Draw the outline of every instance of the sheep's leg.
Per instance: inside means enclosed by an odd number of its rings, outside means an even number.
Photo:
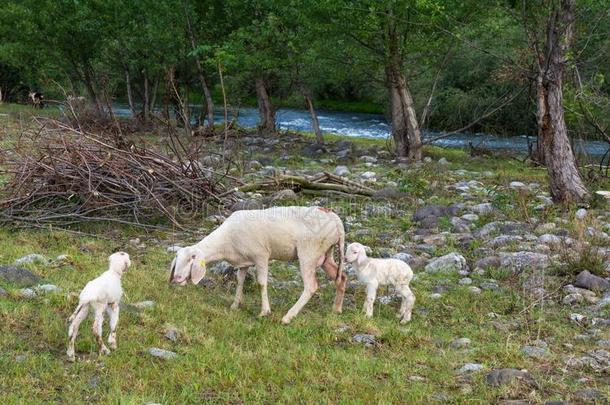
[[[315,276],[316,263],[305,263],[301,261],[300,269],[304,285],[304,289],[299,299],[282,319],[283,324],[288,324],[300,311],[318,289],[318,285]]]
[[[97,302],[94,306],[94,320],[92,328],[94,334],[96,338],[98,344],[100,348],[100,354],[109,354],[110,350],[106,346],[104,343],[102,334],[103,324],[104,319],[103,315],[106,305]]]
[[[89,305],[87,304],[82,306],[80,310],[76,315],[70,324],[68,329],[68,333],[69,339],[68,348],[66,353],[69,361],[75,361],[75,341],[78,334],[79,328],[83,320],[87,317],[89,309]]]
[[[234,310],[238,308],[242,300],[243,296],[243,289],[244,283],[247,273],[247,268],[240,268],[237,272],[237,283],[236,294],[233,302],[230,308]]]
[[[402,301],[400,311],[401,323],[405,323],[411,320],[412,311],[416,299],[415,296],[411,290],[408,285],[397,286],[397,289],[402,296]]]
[[[116,337],[116,328],[118,323],[120,307],[118,303],[112,303],[107,306],[106,310],[109,316],[109,324],[110,332],[108,338],[108,343],[109,347],[113,350],[117,348]]]
[[[346,290],[347,277],[345,273],[341,273],[341,277],[337,278],[337,273],[339,268],[332,255],[327,256],[325,260],[322,264],[322,267],[327,275],[330,279],[334,280],[335,284],[336,292],[335,298],[333,306],[333,312],[338,313],[342,313],[342,307],[344,299],[345,290]]]
[[[267,285],[268,279],[268,262],[266,261],[256,265],[257,280],[259,285],[261,289],[261,311],[259,316],[268,316],[271,312],[270,305],[268,295]]]
[[[378,283],[374,282],[367,283],[367,296],[365,301],[363,310],[368,318],[373,316],[373,311],[377,288],[378,288]]]

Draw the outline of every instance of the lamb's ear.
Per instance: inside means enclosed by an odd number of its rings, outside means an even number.
[[[367,257],[366,252],[366,247],[362,245],[359,248],[358,254],[357,255],[357,259],[356,259],[359,266],[363,265]]]
[[[170,265],[170,272],[169,281],[171,284],[174,275],[177,258],[175,256]]]
[[[191,272],[190,274],[192,283],[196,285],[203,279],[206,273],[206,265],[205,260],[200,256],[202,255],[197,255],[193,261],[191,265]]]

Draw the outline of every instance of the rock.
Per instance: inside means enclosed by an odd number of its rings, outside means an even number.
[[[550,246],[555,246],[559,245],[562,241],[563,239],[560,237],[556,235],[550,234],[544,234],[540,236],[539,235],[537,242],[541,244],[552,245]]]
[[[0,297],[7,296],[8,294],[6,290],[1,287],[0,288]]]
[[[236,270],[235,268],[231,266],[228,262],[224,261],[220,261],[222,262],[217,262],[212,265],[208,268],[208,271],[213,274],[219,275],[225,277],[232,276],[235,274]]]
[[[475,214],[465,214],[461,216],[461,218],[467,221],[472,222],[477,221],[479,218],[479,216]]]
[[[488,385],[495,386],[499,386],[504,385],[511,384],[515,382],[522,382],[528,385],[535,385],[535,382],[532,376],[526,371],[508,368],[501,369],[497,369],[492,371],[486,375],[486,381]]]
[[[581,303],[584,301],[584,297],[580,294],[576,293],[572,294],[565,295],[561,302],[566,305],[572,305]]]
[[[583,288],[590,290],[603,291],[610,290],[610,282],[598,276],[591,274],[589,271],[585,270],[578,274],[574,283],[575,286]]]
[[[599,401],[605,401],[605,396],[601,391],[594,389],[585,389],[574,392],[574,398],[584,402],[589,402],[591,403]]]
[[[136,308],[141,309],[143,309],[154,308],[155,304],[155,302],[150,300],[147,300],[143,301],[131,304]]]
[[[464,277],[466,278],[461,278],[458,282],[459,285],[469,285],[473,283],[472,279],[468,277]]]
[[[408,380],[414,382],[422,382],[426,381],[426,378],[421,376],[413,375],[408,377]]]
[[[468,222],[458,217],[453,217],[449,220],[452,225],[452,232],[457,233],[466,233],[470,232],[470,228]]]
[[[484,367],[482,364],[474,363],[466,363],[465,365],[461,367],[458,371],[459,374],[462,374],[474,372],[484,369]]]
[[[482,204],[478,204],[471,207],[471,210],[478,214],[488,214],[493,213],[494,209],[491,203],[480,203]]]
[[[556,224],[551,222],[549,223],[545,223],[537,226],[535,230],[535,233],[538,234],[543,234],[548,233],[556,228]]]
[[[357,334],[352,337],[352,339],[355,343],[359,343],[363,344],[367,347],[371,347],[376,345],[377,343],[374,335],[368,334]]]
[[[27,360],[27,356],[22,354],[15,356],[15,362],[20,363],[22,363],[26,361]]]
[[[414,257],[411,254],[403,252],[401,252],[394,255],[393,258],[400,260],[408,264],[412,261]]]
[[[348,167],[339,165],[340,166],[336,166],[334,170],[334,174],[340,176],[346,176],[350,174],[351,173]]]
[[[578,209],[575,214],[575,218],[578,220],[583,220],[587,215],[587,210],[583,208],[579,209]]]
[[[376,178],[376,173],[371,171],[367,171],[360,174],[360,177],[363,179],[367,180],[371,180]]]
[[[175,327],[171,326],[169,326],[165,328],[164,333],[164,337],[169,340],[175,343],[178,339],[178,331]]]
[[[33,264],[37,263],[42,264],[47,264],[48,260],[42,255],[38,254],[29,254],[27,255],[22,257],[16,260],[15,259],[14,265],[16,266],[20,266],[26,264]]]
[[[66,254],[60,254],[62,255],[58,255],[55,259],[56,262],[66,262],[70,260],[70,256]]]
[[[413,215],[412,214],[411,220],[415,222],[420,222],[426,218],[432,217],[435,218],[449,216],[454,216],[458,213],[459,209],[457,206],[453,205],[449,206],[433,205],[430,205],[418,208],[417,208]]]
[[[56,293],[61,292],[61,289],[55,285],[51,284],[45,284],[35,287],[36,291],[36,292],[51,293]]]
[[[501,289],[498,285],[496,280],[490,279],[491,280],[485,281],[480,283],[480,287],[482,290],[495,291],[500,291]]]
[[[435,300],[437,300],[441,298],[443,296],[439,293],[433,293],[429,295],[429,298]]]
[[[456,252],[452,252],[444,256],[433,259],[429,264],[425,266],[426,273],[453,272],[458,272],[462,270],[468,270],[466,260],[463,256]]]
[[[246,163],[245,167],[247,171],[255,171],[260,170],[263,166],[260,162],[256,160],[253,160]]]
[[[447,159],[443,157],[438,160],[438,164],[443,165],[448,165],[449,163]]]
[[[523,183],[518,181],[512,181],[509,185],[510,188],[513,189],[525,189],[529,188]]]
[[[0,280],[5,283],[13,285],[19,287],[29,287],[40,283],[41,278],[28,270],[20,267],[12,266],[0,266]]]
[[[170,246],[166,249],[167,253],[177,253],[180,249],[181,251],[182,247],[177,245],[172,245],[174,246]]]
[[[521,272],[527,268],[538,270],[547,268],[550,264],[550,260],[548,256],[544,254],[525,251],[518,251],[520,252],[504,253],[500,253],[500,262],[501,266],[512,270],[512,272],[516,274]]]
[[[571,294],[576,294],[582,296],[587,302],[592,304],[597,303],[599,299],[596,295],[596,293],[590,290],[582,288],[575,287],[570,284],[563,287],[564,292]]]
[[[178,357],[177,353],[170,351],[158,348],[149,348],[147,351],[149,354],[155,357],[165,360],[169,360],[174,359]]]
[[[586,317],[584,315],[577,313],[571,313],[569,317],[571,321],[579,323],[584,321]]]
[[[536,346],[526,345],[522,347],[521,352],[527,357],[538,358],[538,359],[546,357],[549,353],[547,347],[542,347]]]
[[[31,288],[24,288],[18,291],[18,295],[23,298],[32,298],[36,296],[36,291]]]
[[[501,264],[501,261],[499,256],[490,256],[479,259],[475,264],[475,268],[480,269],[498,268]]]
[[[248,200],[243,200],[239,201],[232,205],[231,210],[233,212],[241,210],[248,210],[263,209],[264,205],[260,201],[253,199],[246,199]]]
[[[518,235],[500,235],[488,241],[485,245],[491,248],[496,248],[503,247],[507,245],[523,241],[522,237]]]
[[[373,156],[368,156],[364,155],[359,158],[365,162],[370,163],[375,163],[377,162],[377,158]]]
[[[343,333],[347,332],[350,328],[348,325],[344,324],[341,325],[335,329],[335,332],[338,333]]]
[[[458,349],[467,347],[471,344],[471,340],[468,338],[464,338],[466,337],[462,338],[459,338],[450,343],[450,347],[454,349]]]
[[[478,287],[474,286],[470,286],[469,289],[470,292],[475,294],[479,294],[483,291]]]

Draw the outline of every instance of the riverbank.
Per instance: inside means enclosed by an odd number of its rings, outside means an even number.
[[[132,227],[102,224],[75,227],[97,236],[75,235],[55,229],[27,230],[3,227],[0,231],[0,267],[16,263],[43,278],[28,287],[0,280],[0,347],[0,399],[3,403],[68,401],[72,403],[124,403],[275,402],[498,403],[508,400],[542,403],[548,400],[581,401],[588,397],[610,398],[607,374],[609,368],[610,312],[608,292],[572,286],[583,269],[608,278],[610,217],[606,208],[560,210],[549,202],[545,169],[532,168],[513,159],[472,157],[460,150],[426,146],[422,165],[396,165],[382,140],[329,136],[327,152],[312,147],[311,138],[292,133],[264,138],[250,132],[232,141],[236,166],[229,173],[248,183],[283,173],[310,177],[327,170],[380,191],[374,198],[323,196],[271,189],[239,195],[250,207],[269,205],[319,205],[335,210],[345,223],[348,242],[357,241],[369,246],[373,257],[395,257],[410,263],[416,275],[411,286],[417,298],[412,322],[401,326],[395,316],[400,301],[391,288],[380,288],[373,318],[365,318],[360,311],[366,293],[350,269],[343,315],[330,314],[335,286],[318,273],[320,289],[290,326],[281,326],[280,319],[303,291],[296,263],[273,262],[270,267],[271,317],[257,318],[261,297],[251,268],[246,282],[243,309],[229,310],[235,288],[234,270],[226,264],[209,264],[207,281],[198,286],[168,286],[168,269],[175,245],[185,246],[205,236],[230,214],[231,208],[193,217],[190,233],[139,230]],[[123,279],[125,298],[118,329],[118,349],[109,356],[99,357],[87,320],[77,343],[77,363],[65,362],[66,321],[85,282],[105,270],[107,255],[118,248],[130,252],[134,265]],[[217,158],[224,139],[206,140],[202,162],[221,164]],[[142,137],[163,149],[161,138],[147,134],[129,136],[133,143]],[[161,348],[176,354],[164,359],[150,353],[151,348]]]

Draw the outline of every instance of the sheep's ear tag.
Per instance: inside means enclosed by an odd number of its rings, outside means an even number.
[[[205,267],[206,263],[205,260],[202,259],[200,262],[200,266],[203,267]]]

